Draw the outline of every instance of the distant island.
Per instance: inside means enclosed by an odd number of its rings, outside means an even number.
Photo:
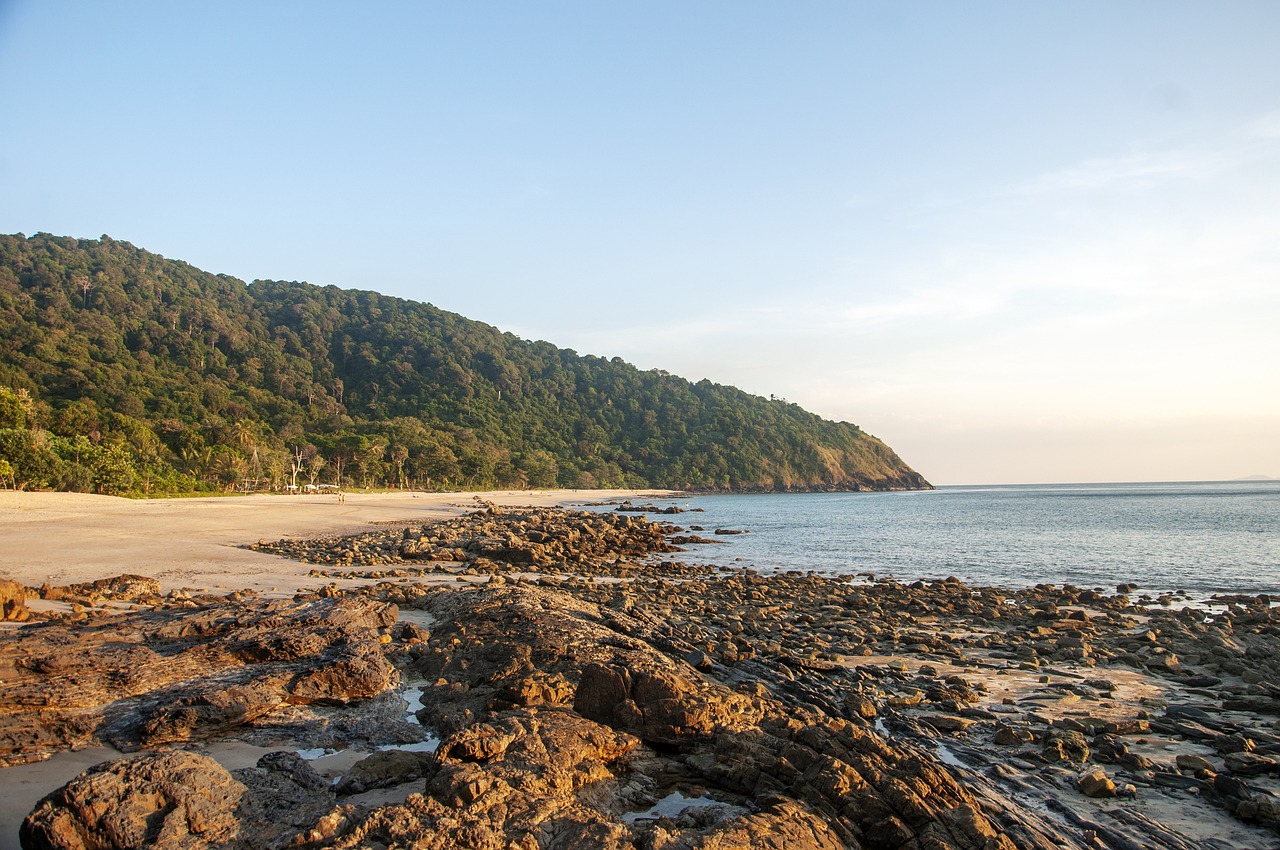
[[[92,240],[42,234],[0,236],[0,480],[5,486],[123,494],[154,494],[240,490],[297,492],[324,487],[439,489],[653,487],[712,492],[771,492],[927,489],[932,486],[884,443],[850,423],[826,420],[786,401],[756,396],[705,380],[696,383],[665,373],[523,339],[434,306],[363,291],[282,281],[245,281],[206,272],[106,236]]]
[[[1234,480],[1241,481],[1270,481],[1277,480],[1275,477],[1261,474],[1257,474],[1253,475],[1245,476]]]

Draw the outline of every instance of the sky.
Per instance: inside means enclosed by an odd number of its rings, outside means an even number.
[[[114,238],[239,279],[303,280],[423,300],[531,339],[783,398],[881,437],[934,484],[1210,480],[1280,472],[1280,2],[1257,2],[755,2],[239,3],[0,1],[0,231]]]

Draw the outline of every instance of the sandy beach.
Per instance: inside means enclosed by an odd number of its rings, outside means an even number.
[[[241,548],[262,540],[357,532],[375,523],[428,521],[457,515],[475,508],[475,496],[503,505],[566,506],[607,499],[665,495],[665,491],[595,490],[540,490],[487,492],[346,494],[340,503],[336,495],[252,496],[140,500],[86,494],[0,491],[0,576],[33,587],[93,581],[127,573],[157,578],[166,592],[179,587],[206,590],[252,589],[262,593],[291,595],[308,569],[297,562]]]
[[[644,503],[673,495],[650,491],[523,491],[479,494],[499,506],[481,511],[475,493],[132,501],[80,495],[0,493],[0,577],[56,586],[134,573],[157,579],[166,597],[133,584],[87,597],[27,601],[44,624],[0,630],[1,755],[0,850],[15,847],[22,819],[62,842],[68,824],[98,822],[101,812],[138,822],[163,795],[247,800],[218,813],[219,836],[266,829],[312,836],[323,846],[458,846],[437,825],[461,818],[495,842],[514,843],[531,833],[519,810],[582,833],[558,846],[651,847],[669,829],[682,846],[755,846],[746,835],[800,850],[903,847],[945,833],[940,849],[1132,848],[1244,850],[1274,845],[1280,818],[1280,688],[1274,685],[1280,615],[1268,596],[1221,598],[1210,611],[1067,585],[1012,589],[968,586],[956,579],[912,582],[714,567],[698,561],[700,537],[632,510],[579,513],[536,509],[625,498]],[[76,802],[89,780],[73,777],[102,761],[87,808]],[[68,781],[82,790],[36,802]],[[543,776],[576,777],[555,786]]]
[[[419,522],[459,515],[476,508],[476,497],[506,506],[558,506],[610,499],[670,495],[665,491],[595,490],[543,490],[486,492],[345,494],[341,503],[335,495],[222,497],[140,500],[75,493],[0,491],[0,576],[30,587],[85,582],[131,573],[159,579],[164,591],[187,588],[222,592],[250,588],[266,596],[290,596],[301,586],[321,583],[307,576],[310,567],[296,561],[242,548],[259,540],[359,532],[377,523]],[[50,760],[3,771],[8,792],[0,803],[0,850],[17,847],[17,825],[42,795],[91,765],[118,755],[114,750],[96,749],[63,753]],[[41,608],[41,600],[31,599],[32,608]]]

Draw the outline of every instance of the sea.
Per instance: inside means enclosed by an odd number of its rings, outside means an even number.
[[[1280,594],[1280,480],[1259,481],[991,486],[944,486],[931,491],[707,496],[655,501],[660,506],[675,505],[691,512],[651,518],[706,529],[699,535],[723,541],[722,545],[692,545],[679,557],[687,562],[771,572],[795,570],[831,575],[869,574],[909,581],[956,577],[969,584],[1017,588],[1045,583],[1115,591],[1117,584],[1132,583],[1152,595],[1181,591],[1191,598],[1206,599],[1216,594]],[[745,532],[716,535],[716,529]]]

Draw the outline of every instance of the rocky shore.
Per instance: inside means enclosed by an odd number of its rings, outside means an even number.
[[[143,847],[700,848],[1259,848],[1280,846],[1280,618],[1266,597],[1223,598],[1206,607],[1141,596],[1133,586],[1093,589],[1044,585],[1019,591],[969,587],[953,579],[918,582],[718,570],[697,564],[696,547],[714,538],[631,511],[577,512],[480,506],[467,516],[428,524],[386,524],[354,536],[259,542],[253,548],[310,563],[309,584],[290,600],[173,591],[138,576],[66,587],[0,588],[6,618],[26,625],[0,633],[0,763],[21,766],[73,749],[105,745],[117,754],[41,799],[21,825],[21,845],[31,848]],[[263,753],[251,766],[227,767],[218,757],[230,744]]]

